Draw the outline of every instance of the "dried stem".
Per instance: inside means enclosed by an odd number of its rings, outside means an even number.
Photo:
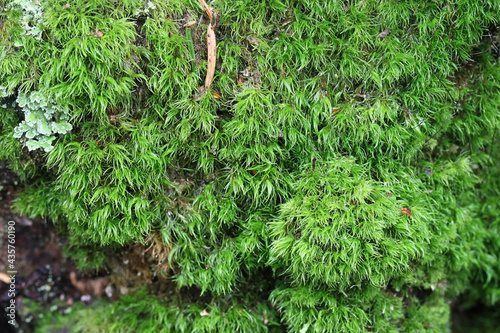
[[[205,88],[205,91],[208,91],[213,79],[215,71],[216,59],[216,46],[215,29],[213,21],[212,23],[213,16],[212,11],[209,7],[204,0],[199,0],[200,4],[202,5],[210,19],[210,22],[207,29],[207,39],[208,61],[208,65],[204,88]]]

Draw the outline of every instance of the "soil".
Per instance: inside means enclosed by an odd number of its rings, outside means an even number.
[[[92,274],[86,274],[78,271],[75,264],[64,254],[63,249],[66,240],[58,235],[56,226],[50,221],[20,215],[12,211],[12,204],[19,192],[23,190],[18,178],[6,167],[5,163],[0,163],[0,308],[5,309],[12,298],[9,285],[10,271],[15,271],[15,281],[16,327],[11,325],[5,311],[0,311],[0,332],[5,333],[15,332],[20,333],[34,332],[38,313],[29,312],[26,308],[27,301],[31,300],[40,306],[42,312],[57,302],[60,313],[77,302],[82,302],[90,306],[97,297],[103,297],[111,301],[116,301],[122,295],[146,285],[153,294],[180,294],[169,278],[171,268],[168,263],[168,257],[171,247],[163,243],[159,234],[155,232],[145,239],[143,244],[131,244],[116,250],[110,257],[106,268]],[[14,226],[15,244],[15,261],[9,263],[8,248],[8,226]],[[199,297],[199,291],[182,292],[184,298],[194,292]]]
[[[30,299],[41,305],[45,305],[57,298],[66,300],[70,303],[79,297],[79,292],[72,284],[69,278],[69,272],[77,270],[72,262],[63,256],[62,247],[62,241],[57,235],[54,225],[43,219],[38,218],[32,219],[17,214],[11,211],[11,205],[17,194],[22,188],[17,177],[7,169],[5,163],[0,163],[0,236],[1,241],[0,252],[0,271],[4,280],[8,271],[16,271],[15,278],[16,322],[20,325],[16,328],[9,324],[5,312],[1,310],[0,327],[0,332],[32,332],[34,323],[30,318],[21,318],[20,315],[26,299]],[[9,285],[2,281],[0,285],[0,307],[3,309],[8,306],[11,298]],[[8,225],[14,225],[15,244],[10,244],[8,240]],[[14,246],[15,252],[15,261],[9,263],[8,256],[9,244]]]

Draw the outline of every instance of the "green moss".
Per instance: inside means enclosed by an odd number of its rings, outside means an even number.
[[[211,3],[217,18],[217,64],[212,89],[216,94],[200,90],[207,70],[206,14],[196,0],[110,2],[98,0],[73,2],[50,0],[40,2],[42,14],[26,28],[21,1],[10,1],[9,10],[1,13],[0,88],[2,109],[0,141],[4,144],[0,156],[29,183],[14,205],[20,213],[53,219],[67,233],[70,251],[84,269],[106,266],[106,255],[125,245],[143,241],[151,232],[159,232],[170,251],[171,282],[178,287],[199,288],[200,293],[215,298],[209,307],[214,316],[198,318],[199,307],[183,316],[173,314],[172,300],[155,303],[157,315],[143,322],[133,318],[144,309],[138,305],[119,324],[152,330],[162,323],[172,330],[264,331],[259,315],[236,312],[218,306],[228,296],[235,306],[253,290],[259,290],[255,304],[266,304],[269,293],[282,322],[291,331],[447,331],[449,318],[448,301],[461,295],[466,302],[498,304],[498,258],[498,128],[500,104],[500,68],[498,64],[498,20],[500,8],[495,1],[334,1],[290,0],[282,1],[218,0]],[[51,102],[68,110],[71,134],[54,134],[54,148],[46,154],[29,153],[13,135],[24,115],[9,104],[19,96],[36,91],[50,91]],[[154,297],[137,294],[139,304]],[[109,324],[105,310],[99,322]],[[174,317],[166,324],[160,316]]]
[[[79,333],[108,331],[117,332],[227,332],[277,332],[279,324],[276,320],[276,313],[263,303],[252,308],[247,308],[243,305],[234,305],[230,307],[225,304],[202,305],[194,303],[190,304],[178,303],[174,300],[168,299],[160,299],[141,291],[135,294],[122,297],[118,302],[110,303],[101,300],[91,306],[77,305],[61,311],[64,315],[55,315],[48,312],[38,323],[36,332],[46,332],[71,326],[71,332]]]

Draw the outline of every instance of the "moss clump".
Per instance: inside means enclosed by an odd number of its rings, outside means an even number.
[[[448,300],[461,295],[472,303],[497,304],[500,287],[498,219],[498,138],[500,75],[496,27],[500,9],[496,1],[308,1],[213,1],[214,13],[217,17],[217,64],[211,92],[203,93],[202,84],[207,70],[206,19],[204,9],[194,0],[108,2],[104,0],[68,1],[40,1],[40,13],[27,31],[23,1],[11,1],[1,15],[0,87],[3,109],[0,156],[29,183],[14,205],[21,212],[53,219],[68,236],[70,249],[82,268],[103,267],[109,252],[159,233],[169,252],[168,273],[176,287],[199,288],[196,297],[183,300],[183,309],[197,309],[184,315],[171,315],[173,300],[157,301],[143,293],[135,296],[139,304],[154,303],[160,314],[140,323],[127,316],[118,324],[165,326],[172,330],[225,330],[253,332],[268,329],[254,309],[273,303],[281,324],[292,332],[335,331],[446,331],[449,320]],[[53,149],[46,153],[31,153],[12,135],[24,116],[10,104],[12,100],[35,91],[46,91],[52,102],[67,110],[72,133],[55,135]],[[194,314],[205,309],[213,315],[195,319]],[[112,313],[102,311],[103,324]],[[137,304],[131,314],[145,310]]]
[[[118,302],[108,303],[101,300],[89,307],[79,304],[69,308],[61,304],[57,312],[45,314],[38,324],[36,332],[44,332],[71,327],[71,332],[85,333],[107,331],[124,333],[129,332],[239,332],[280,332],[280,326],[276,316],[276,312],[265,304],[258,304],[254,307],[250,307],[246,302],[242,304],[233,303],[227,299],[223,301],[220,300],[207,307],[201,307],[195,304],[185,304],[174,298],[160,298],[147,294],[143,289],[134,294],[122,297]]]

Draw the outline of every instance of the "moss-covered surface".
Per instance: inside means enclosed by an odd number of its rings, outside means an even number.
[[[141,291],[116,303],[82,311],[74,331],[159,332],[251,332],[285,330],[292,332],[446,332],[450,326],[450,301],[461,295],[464,302],[494,305],[500,300],[499,157],[500,76],[497,21],[500,16],[499,1],[461,0],[409,1],[215,0],[211,4],[217,17],[217,64],[210,92],[202,89],[207,67],[207,15],[198,1],[15,0],[4,1],[0,19],[1,156],[28,186],[14,204],[19,213],[52,219],[69,241],[68,250],[82,270],[109,266],[109,258],[123,247],[139,242],[147,246],[152,234],[161,236],[160,252],[166,255],[161,273],[169,281],[160,296]],[[34,149],[27,134],[18,139],[12,136],[28,113],[16,100],[37,90],[70,118],[71,133],[54,135],[53,148]],[[44,117],[46,124],[58,124],[62,115],[56,112]],[[48,131],[34,122],[38,140]]]

